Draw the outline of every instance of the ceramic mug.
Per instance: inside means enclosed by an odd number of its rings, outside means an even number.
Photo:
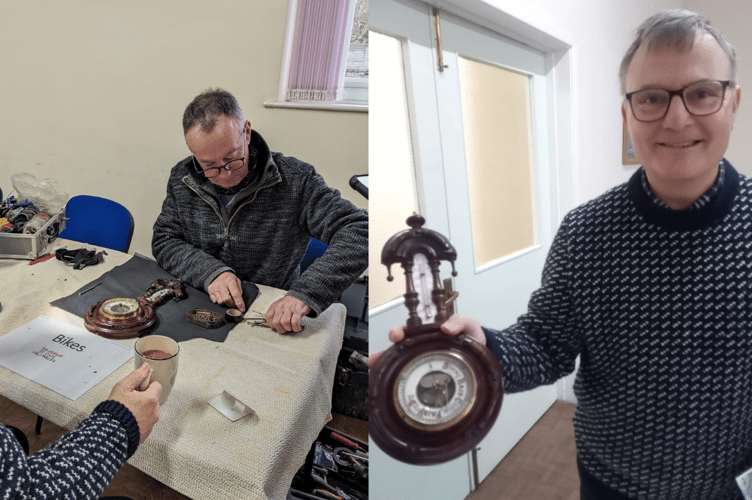
[[[174,385],[177,376],[179,355],[180,349],[178,343],[171,338],[159,335],[151,335],[138,339],[134,346],[134,368],[138,368],[145,362],[149,364],[151,368],[150,377],[142,383],[141,390],[145,390],[151,380],[155,380],[163,386],[159,401],[160,405],[165,403]]]

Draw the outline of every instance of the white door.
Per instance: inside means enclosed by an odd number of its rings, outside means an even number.
[[[456,311],[477,318],[484,325],[498,329],[513,324],[526,309],[530,294],[540,286],[541,272],[558,220],[552,207],[556,207],[556,192],[551,178],[555,175],[549,157],[546,63],[543,53],[443,12],[440,29],[445,69],[436,76],[444,167],[450,238],[459,255],[454,288],[460,292]],[[483,479],[556,400],[555,386],[551,385],[523,393],[505,396],[497,423],[478,449],[479,480]]]
[[[426,219],[426,226],[448,236],[458,252],[456,288],[460,293],[456,312],[476,317],[485,325],[501,329],[513,323],[526,309],[527,299],[539,285],[542,267],[557,222],[554,169],[548,155],[550,105],[545,54],[444,12],[440,24],[444,68],[439,72],[431,7],[407,0],[371,0],[369,16],[372,30],[401,40],[402,54],[419,211]],[[464,498],[472,488],[470,461],[466,455],[443,465],[428,467],[409,466],[391,459],[373,446],[370,488],[374,498]],[[519,394],[505,396],[499,420],[478,449],[478,471],[481,481],[555,400],[555,388],[550,386]],[[369,323],[369,342],[372,350],[388,347],[386,336],[389,326],[405,322],[406,310],[399,300],[372,308]],[[527,101],[515,108],[522,111],[523,119],[517,118],[516,135],[510,140],[501,122],[506,118],[505,106],[497,106],[499,100],[483,93],[495,85],[503,91],[513,85]],[[391,190],[372,190],[371,204],[390,198]],[[509,143],[525,142],[521,153],[508,153],[502,139]],[[389,147],[371,134],[369,148]],[[369,164],[370,177],[379,176],[379,164]],[[385,241],[372,241],[371,252],[378,252]],[[497,162],[487,160],[496,150],[500,153]],[[405,213],[394,230],[404,229]],[[507,219],[508,230],[493,222]],[[494,209],[499,210],[489,219],[483,215]],[[372,106],[370,112],[373,119],[380,111]],[[508,239],[516,240],[511,247],[505,245]],[[515,233],[514,238],[505,238],[506,233]],[[371,279],[377,279],[371,264]]]

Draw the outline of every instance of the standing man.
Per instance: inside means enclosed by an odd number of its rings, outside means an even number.
[[[301,330],[300,319],[307,315],[317,315],[329,306],[367,267],[368,214],[340,197],[339,192],[328,187],[310,164],[271,151],[264,140],[245,118],[235,97],[222,89],[210,89],[197,96],[185,109],[183,127],[187,145],[192,155],[181,161],[172,169],[162,210],[154,225],[152,251],[160,267],[197,288],[206,290],[213,302],[243,310],[247,307],[242,298],[241,280],[289,290],[286,296],[272,304],[266,314],[267,323],[279,333]],[[329,245],[325,253],[300,276],[299,265],[312,236]]]
[[[736,54],[729,41],[704,18],[690,11],[662,11],[644,22],[621,64],[621,85],[625,95],[621,111],[642,166],[628,182],[579,207],[565,217],[551,247],[543,273],[541,288],[531,296],[527,313],[504,332],[483,328],[475,319],[454,315],[441,328],[448,334],[467,333],[486,345],[500,362],[507,392],[517,392],[552,383],[574,370],[577,355],[581,358],[574,389],[578,400],[574,421],[582,499],[741,500],[735,479],[752,469],[752,181],[738,173],[724,157],[742,94],[736,82]],[[393,328],[389,338],[399,342],[405,333]]]

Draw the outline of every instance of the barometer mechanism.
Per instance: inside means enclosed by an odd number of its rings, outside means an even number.
[[[424,465],[443,463],[459,456],[474,448],[486,435],[495,421],[501,406],[503,392],[502,377],[498,362],[486,347],[465,335],[451,336],[440,331],[440,326],[448,318],[446,290],[442,288],[439,275],[440,261],[451,261],[453,277],[457,274],[454,268],[457,253],[447,238],[437,232],[422,227],[426,220],[414,213],[406,222],[411,228],[397,233],[386,242],[380,260],[389,269],[388,280],[392,281],[391,264],[400,264],[404,270],[406,282],[405,304],[409,312],[405,330],[405,339],[384,352],[369,373],[369,432],[375,443],[389,456],[406,463]]]
[[[179,279],[159,279],[152,282],[144,295],[137,298],[114,298],[104,299],[91,306],[84,315],[84,322],[87,330],[103,337],[113,339],[127,339],[137,337],[149,331],[158,322],[154,307],[172,297],[176,302],[185,296],[183,281]]]

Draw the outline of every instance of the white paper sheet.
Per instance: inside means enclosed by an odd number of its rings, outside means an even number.
[[[41,315],[28,323],[0,337],[0,365],[5,367],[74,401],[134,356],[133,350],[74,326]]]

